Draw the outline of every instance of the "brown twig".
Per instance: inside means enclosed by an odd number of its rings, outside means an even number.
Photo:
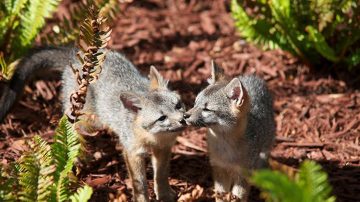
[[[73,122],[77,121],[78,116],[82,115],[81,111],[84,107],[85,103],[87,90],[90,83],[96,81],[102,69],[102,64],[105,59],[106,51],[100,49],[105,48],[110,38],[111,29],[105,25],[106,18],[99,16],[99,11],[92,5],[89,10],[88,16],[83,23],[80,28],[80,39],[78,43],[80,50],[77,54],[78,59],[82,64],[81,71],[77,68],[75,68],[71,63],[71,68],[72,68],[78,84],[79,84],[78,90],[70,95],[70,100],[72,105],[68,114],[69,121]]]

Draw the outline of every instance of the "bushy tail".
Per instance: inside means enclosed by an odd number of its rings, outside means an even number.
[[[22,58],[17,66],[13,76],[11,80],[5,84],[1,93],[0,94],[0,122],[2,122],[5,117],[16,101],[22,93],[24,87],[28,79],[40,73],[42,74],[50,70],[55,70],[62,71],[66,66],[70,64],[70,60],[75,56],[75,49],[68,47],[45,47],[41,48],[33,49],[29,54]]]

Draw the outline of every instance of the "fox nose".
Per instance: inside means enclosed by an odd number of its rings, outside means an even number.
[[[183,115],[184,119],[185,119],[189,118],[191,115],[186,113]]]
[[[179,122],[181,123],[179,124],[186,125],[186,123],[185,119],[181,119]]]

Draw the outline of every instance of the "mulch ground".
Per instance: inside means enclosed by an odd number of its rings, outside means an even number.
[[[229,76],[244,74],[256,74],[265,79],[273,95],[277,126],[277,139],[271,154],[272,161],[296,168],[303,159],[312,159],[321,163],[329,175],[333,190],[339,201],[360,201],[360,94],[359,90],[360,83],[358,74],[346,72],[327,65],[309,67],[288,53],[279,50],[271,51],[264,51],[244,41],[236,32],[233,21],[229,13],[229,2],[220,0],[214,1],[186,1],[176,0],[172,1],[148,0],[122,4],[120,13],[115,21],[109,48],[117,50],[123,53],[146,74],[150,65],[155,65],[170,82],[172,88],[179,91],[188,107],[192,105],[196,94],[206,85],[205,81],[210,75],[210,60],[215,59],[218,64],[224,68]],[[38,133],[50,142],[56,126],[62,114],[59,91],[61,86],[59,79],[47,81],[41,80],[35,81],[26,86],[24,96],[0,126],[0,159],[6,164],[19,156],[24,148],[24,141]],[[90,155],[86,163],[81,164],[79,178],[94,188],[93,201],[104,201],[108,200],[121,201],[131,200],[131,192],[124,162],[121,155],[121,146],[117,145],[117,137],[102,131],[85,135],[88,143],[87,149]],[[172,188],[176,190],[181,200],[213,201],[210,168],[206,151],[206,130],[190,128],[181,135],[173,149],[170,180]],[[154,200],[151,165],[147,167],[150,196]],[[56,15],[57,17],[66,14],[70,1],[64,1]],[[251,201],[260,201],[257,190],[252,189]]]

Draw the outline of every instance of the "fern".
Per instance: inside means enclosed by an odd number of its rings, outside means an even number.
[[[36,36],[44,24],[46,18],[50,17],[52,12],[54,11],[58,4],[59,4],[60,0],[30,0],[27,9],[21,16],[20,25],[16,32],[15,40],[14,38],[13,43],[13,47],[16,48],[23,47],[27,48],[30,47]],[[24,51],[16,53],[15,57],[22,55],[26,49],[19,49]]]
[[[61,45],[72,43],[76,40],[80,32],[78,25],[83,22],[87,16],[89,7],[88,3],[80,2],[70,10],[70,19],[64,17],[58,24],[54,26],[56,31],[53,31],[45,35],[41,40],[44,43],[48,43],[52,44]],[[119,1],[115,0],[93,0],[93,5],[95,6],[95,10],[99,10],[99,15],[111,20],[116,20],[116,13],[120,12],[119,5]]]
[[[55,173],[55,181],[57,182],[56,187],[56,198],[60,201],[65,201],[69,197],[70,193],[68,189],[69,182],[68,175],[70,173],[76,158],[79,153],[80,145],[78,135],[75,130],[73,124],[69,123],[66,116],[63,116],[60,120],[59,125],[56,131],[54,138],[54,142],[52,146],[52,152],[55,164],[57,165]]]
[[[300,167],[299,173],[295,175],[295,179],[293,181],[286,175],[277,171],[273,171],[267,170],[256,171],[252,177],[251,176],[251,181],[262,190],[262,196],[268,201],[298,202],[306,202],[310,201],[315,202],[334,202],[336,197],[330,196],[331,192],[331,187],[327,180],[328,178],[326,173],[321,170],[321,166],[311,161],[304,161]]]
[[[73,194],[70,198],[72,202],[82,202],[87,201],[89,200],[91,196],[93,191],[92,192],[92,188],[86,185],[83,187],[78,189],[76,193]]]
[[[51,17],[52,12],[55,10],[60,1],[61,0],[4,0],[0,2],[0,40],[1,68],[1,72],[0,79],[8,80],[11,75],[14,66],[13,62],[22,56],[29,49],[45,22],[45,18]]]
[[[301,187],[303,191],[304,201],[323,202],[333,202],[335,201],[335,197],[330,196],[331,192],[331,188],[327,180],[328,178],[327,174],[326,173],[321,171],[321,166],[312,161],[306,161],[301,165],[299,174],[297,178],[297,184]]]
[[[59,126],[56,130],[55,138],[55,143],[51,146],[39,136],[34,136],[33,140],[29,143],[30,150],[24,153],[15,165],[10,173],[1,168],[0,185],[0,201],[55,201],[69,201],[70,197],[82,201],[86,201],[90,198],[92,191],[91,187],[86,186],[73,195],[70,186],[70,182],[69,175],[71,174],[75,159],[78,156],[80,147],[78,135],[75,131],[73,125],[69,123],[65,115],[60,121]]]
[[[55,167],[52,163],[52,159],[51,155],[50,146],[43,140],[39,136],[35,136],[32,143],[30,145],[30,151],[23,156],[20,161],[19,183],[22,190],[20,194],[20,201],[46,201],[50,197],[53,184],[53,178],[52,174],[55,170]]]
[[[261,1],[263,0],[252,1],[253,6],[259,8],[258,11],[254,11],[249,15],[242,6],[250,2],[243,0],[238,2],[238,0],[232,0],[231,5],[231,11],[232,15],[235,20],[235,24],[241,35],[248,41],[252,42],[261,46],[265,49],[271,49],[280,48],[290,52],[298,56],[307,62],[318,64],[325,60],[334,63],[347,63],[349,67],[353,67],[353,61],[357,61],[353,54],[360,43],[360,35],[359,22],[355,17],[360,15],[360,7],[356,2],[358,0],[347,0],[343,1],[335,0],[323,0],[319,1],[313,0],[306,1],[296,0],[292,1],[288,0],[283,0]]]

